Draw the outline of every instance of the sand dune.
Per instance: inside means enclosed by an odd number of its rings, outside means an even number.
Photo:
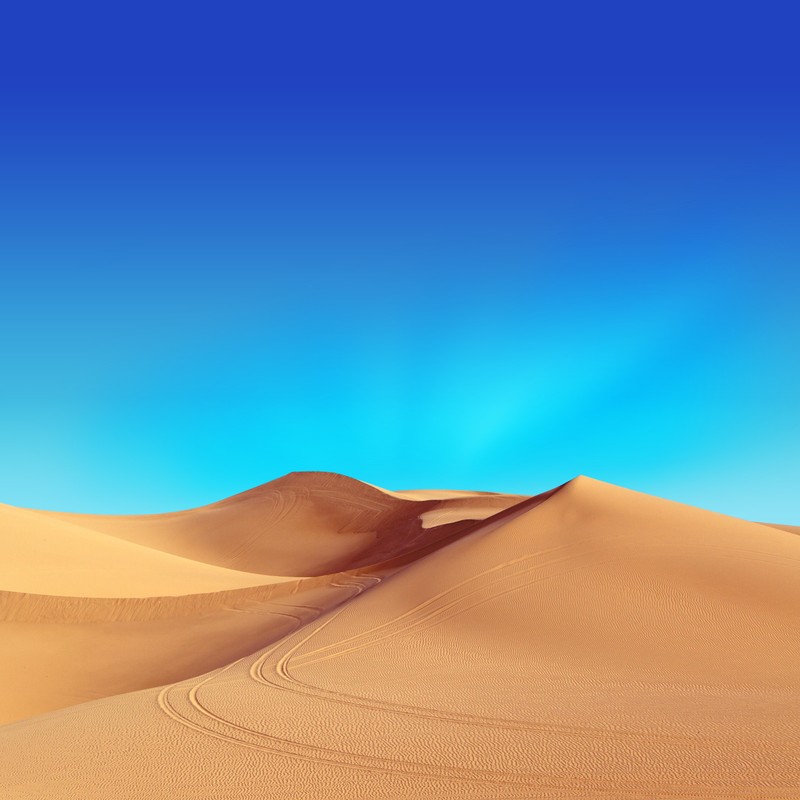
[[[410,551],[431,539],[430,527],[440,527],[439,537],[453,532],[440,526],[483,518],[522,499],[512,495],[486,495],[471,493],[407,493],[388,492],[351,478],[331,473],[293,473],[207,507],[169,514],[130,517],[56,514],[52,516],[116,537],[203,562],[249,572],[295,576],[321,575],[371,564]],[[432,513],[442,514],[443,523],[429,521]]]
[[[5,592],[4,652],[28,654],[7,667],[0,683],[9,698],[27,684],[29,706],[4,699],[11,716],[29,714],[65,668],[83,688],[73,702],[84,700],[94,682],[109,697],[0,727],[0,786],[13,798],[436,798],[800,798],[800,538],[788,530],[726,517],[581,478],[538,497],[426,492],[392,493],[335,476],[300,473],[196,512],[124,520],[37,514],[49,523],[76,527],[113,542],[221,573],[279,575],[294,566],[294,580],[167,596],[73,598]],[[121,695],[144,673],[138,687],[163,685]],[[226,543],[223,519],[229,520],[233,544]],[[62,630],[72,630],[70,644],[58,638]]]

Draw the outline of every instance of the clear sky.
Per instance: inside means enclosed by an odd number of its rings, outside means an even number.
[[[800,112],[795,19],[778,5],[556,4],[558,12],[531,11],[532,4],[305,4],[293,14],[258,4],[120,5],[33,6],[6,13],[0,46],[0,502],[98,513],[166,511],[210,502],[294,470],[332,470],[391,488],[437,487],[539,492],[581,474],[731,514],[800,525]]]

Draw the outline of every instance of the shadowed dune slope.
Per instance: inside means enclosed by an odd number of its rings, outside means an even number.
[[[788,532],[653,498],[580,477],[551,494],[520,503],[462,531],[445,543],[353,581],[352,597],[256,651],[203,676],[54,712],[0,729],[0,782],[14,798],[256,798],[752,798],[787,800],[800,797],[800,538]]]
[[[242,571],[291,576],[321,575],[368,565],[414,550],[432,538],[449,535],[455,529],[444,526],[465,525],[464,521],[482,519],[523,499],[519,496],[445,492],[423,497],[385,491],[354,479],[331,473],[295,472],[212,505],[181,512],[140,516],[109,516],[54,514],[57,519],[70,521],[90,529],[195,560]],[[440,529],[432,535],[429,528]]]

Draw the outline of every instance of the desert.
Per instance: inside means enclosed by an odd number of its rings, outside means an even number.
[[[333,473],[293,473],[209,506],[168,514],[122,517],[43,512],[0,505],[0,629],[3,657],[0,667],[0,788],[8,799],[254,798],[752,798],[786,800],[800,796],[800,543],[796,527],[741,520],[580,477],[536,496],[436,490],[392,492]]]

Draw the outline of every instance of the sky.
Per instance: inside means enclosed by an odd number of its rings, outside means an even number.
[[[736,516],[800,525],[800,74],[789,6],[683,4],[557,4],[546,12],[527,4],[305,4],[289,10],[254,4],[78,4],[10,9],[0,31],[0,502],[37,508],[110,513],[160,512],[209,503],[295,470],[332,470],[392,489],[434,487],[537,493],[581,474]]]

